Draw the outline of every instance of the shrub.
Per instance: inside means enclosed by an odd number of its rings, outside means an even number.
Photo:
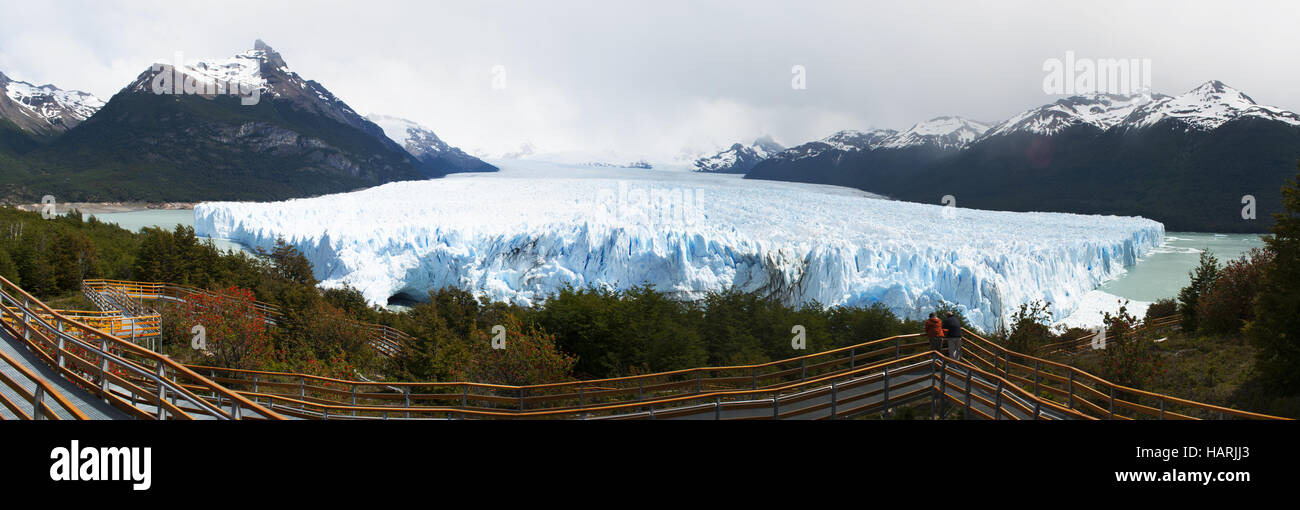
[[[1119,384],[1136,388],[1140,388],[1148,377],[1152,376],[1160,369],[1153,342],[1139,337],[1135,331],[1137,320],[1135,316],[1128,313],[1125,302],[1114,315],[1105,311],[1103,320],[1106,330],[1106,346],[1103,352],[1101,372],[1103,378]]]
[[[1176,300],[1175,302],[1171,297],[1154,301],[1148,308],[1144,317],[1143,322],[1149,323],[1151,320],[1170,316],[1178,313]]]
[[[505,348],[497,349],[492,346],[492,338],[487,334],[480,332],[470,344],[465,356],[458,360],[450,375],[455,380],[507,385],[526,385],[563,382],[572,378],[572,371],[578,359],[559,351],[554,335],[548,334],[536,326],[526,326],[512,315],[505,319]]]
[[[219,294],[198,294],[187,297],[185,303],[178,308],[179,316],[177,321],[183,332],[192,332],[195,326],[202,326],[207,345],[199,349],[210,359],[205,362],[220,367],[244,369],[264,369],[274,359],[269,334],[264,316],[254,307],[254,300],[251,291],[236,287],[229,287]]]
[[[1272,250],[1256,248],[1246,255],[1227,264],[1218,272],[1218,276],[1199,299],[1196,312],[1199,332],[1214,334],[1228,334],[1237,333],[1249,321],[1254,319],[1253,304],[1262,282],[1263,271],[1272,262],[1274,255]]]
[[[1050,329],[1051,315],[1048,304],[1041,301],[1036,300],[1029,303],[1022,304],[1016,312],[1012,315],[1010,329],[1006,336],[1006,344],[1009,349],[1022,353],[1030,353],[1039,345],[1054,339]]]

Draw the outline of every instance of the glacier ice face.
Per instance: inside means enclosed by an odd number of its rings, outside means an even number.
[[[493,299],[528,304],[538,302],[564,284],[625,288],[646,282],[686,300],[731,287],[777,298],[789,304],[816,301],[826,305],[881,303],[902,316],[921,317],[942,301],[956,302],[976,327],[995,329],[1020,303],[1036,299],[1052,302],[1058,319],[1069,315],[1084,295],[1162,242],[1164,226],[1144,218],[973,210],[886,200],[860,191],[831,186],[740,179],[738,175],[599,169],[531,161],[498,160],[499,174],[460,174],[437,180],[393,183],[355,192],[273,203],[204,202],[194,209],[197,233],[266,249],[281,237],[307,255],[325,286],[352,285],[372,303],[382,304],[397,293],[421,298],[430,290],[453,285]]]

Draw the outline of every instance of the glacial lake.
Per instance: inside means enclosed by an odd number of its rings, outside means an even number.
[[[1222,265],[1247,253],[1253,248],[1265,247],[1260,234],[1228,234],[1167,232],[1164,244],[1149,253],[1117,279],[1105,283],[1098,290],[1132,300],[1149,302],[1164,298],[1176,298],[1178,292],[1190,282],[1189,272],[1197,265],[1200,252],[1207,250],[1212,252]]]
[[[136,232],[146,227],[158,227],[171,230],[178,224],[193,227],[193,209],[150,209],[127,212],[101,213],[90,214],[87,216],[94,216],[100,221],[108,223],[115,223],[125,229]],[[232,250],[250,252],[242,246],[235,242],[223,239],[211,239],[217,248],[226,251]],[[200,239],[210,239],[201,237]]]

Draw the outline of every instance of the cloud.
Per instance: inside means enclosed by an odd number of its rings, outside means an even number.
[[[511,151],[528,141],[543,150],[574,151],[588,148],[672,157],[684,152],[703,152],[768,133],[787,145],[820,138],[839,129],[877,127],[904,129],[918,121],[949,113],[992,122],[1055,99],[1041,92],[1042,61],[1073,51],[1084,58],[1151,58],[1156,90],[1179,94],[1209,79],[1220,79],[1264,103],[1300,110],[1299,69],[1290,65],[1300,54],[1294,35],[1297,6],[1290,2],[1250,2],[1242,8],[1222,9],[1221,2],[1049,4],[1044,2],[616,1],[339,2],[237,1],[208,2],[124,1],[61,1],[33,9],[30,2],[0,0],[0,70],[17,79],[90,91],[107,99],[155,61],[182,51],[188,59],[228,57],[262,38],[276,48],[296,72],[322,83],[360,112],[398,115],[425,124],[452,144],[495,152]],[[807,69],[808,89],[792,90],[790,68],[798,63]],[[507,89],[492,88],[492,69],[499,64],[507,70]]]

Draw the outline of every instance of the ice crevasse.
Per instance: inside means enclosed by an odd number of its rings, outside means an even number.
[[[815,301],[827,306],[883,304],[902,317],[920,318],[944,301],[957,304],[976,327],[991,332],[1021,304],[1035,299],[1050,302],[1058,320],[1072,312],[1084,295],[1163,242],[1163,225],[1138,217],[984,211],[887,200],[845,188],[710,177],[537,177],[478,175],[425,181],[393,183],[355,192],[271,203],[213,202],[196,205],[194,224],[199,235],[233,240],[251,247],[271,248],[279,237],[308,256],[324,286],[353,285],[373,304],[385,304],[394,294],[422,298],[428,291],[452,285],[497,300],[533,305],[564,285],[626,288],[646,282],[683,300],[730,288],[762,294],[792,305]]]

